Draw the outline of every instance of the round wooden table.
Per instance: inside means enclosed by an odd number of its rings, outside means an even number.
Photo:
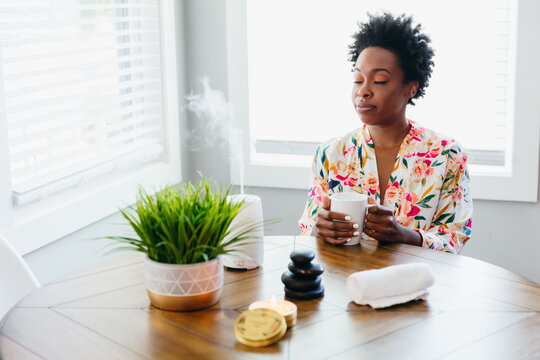
[[[18,303],[4,319],[0,327],[0,359],[256,359],[260,358],[295,359],[384,359],[388,358],[411,359],[513,359],[540,358],[540,286],[522,277],[490,264],[465,257],[399,244],[379,246],[363,242],[361,246],[337,247],[325,244],[312,237],[265,237],[265,262],[261,268],[249,271],[226,271],[222,299],[210,309],[192,312],[167,312],[151,307],[144,286],[142,254],[129,253],[40,288]],[[325,296],[317,300],[293,300],[298,306],[298,322],[279,343],[263,348],[250,348],[237,342],[233,332],[235,319],[251,302],[276,296],[281,299],[284,295],[280,277],[290,260],[288,255],[295,248],[313,248],[318,256],[313,262],[322,264],[325,269],[322,282],[326,289]],[[436,280],[426,301],[418,301],[379,310],[353,304],[345,294],[345,279],[353,272],[409,262],[422,262],[430,265]]]

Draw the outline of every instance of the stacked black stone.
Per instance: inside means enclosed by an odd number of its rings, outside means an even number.
[[[324,295],[324,288],[321,284],[321,275],[324,270],[321,265],[310,263],[315,257],[314,251],[305,250],[307,251],[298,250],[293,252],[289,255],[292,261],[288,266],[288,271],[283,272],[281,279],[285,286],[285,293],[287,297],[297,299],[312,299],[320,297]]]

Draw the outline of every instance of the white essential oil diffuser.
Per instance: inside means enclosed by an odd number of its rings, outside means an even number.
[[[236,230],[224,239],[225,243],[232,236],[242,231],[246,228],[256,223],[261,225],[246,235],[249,237],[240,243],[248,242],[249,244],[242,245],[235,248],[235,251],[248,256],[249,258],[242,256],[228,255],[224,255],[224,265],[229,268],[238,269],[254,269],[263,264],[264,252],[264,242],[263,244],[264,233],[262,224],[263,220],[262,203],[260,197],[253,195],[233,195],[229,196],[231,202],[235,202],[244,200],[244,204],[237,215],[233,220],[231,224],[231,229],[241,223]]]

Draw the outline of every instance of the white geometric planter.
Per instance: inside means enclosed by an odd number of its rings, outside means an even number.
[[[220,255],[217,258],[207,262],[192,264],[168,264],[156,262],[147,257],[145,260],[145,281],[148,294],[152,304],[158,308],[166,310],[183,311],[200,309],[211,306],[219,300],[222,291],[223,281],[223,261]]]

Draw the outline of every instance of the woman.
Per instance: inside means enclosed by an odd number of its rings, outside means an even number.
[[[346,220],[348,215],[330,211],[331,195],[338,192],[353,191],[367,195],[369,202],[377,205],[369,208],[363,230],[366,235],[380,241],[411,244],[454,253],[459,253],[471,234],[472,201],[470,193],[466,154],[455,140],[423,127],[406,118],[406,106],[424,95],[433,66],[430,38],[421,32],[421,25],[413,26],[411,18],[403,15],[396,18],[387,13],[380,16],[370,16],[368,22],[360,25],[359,32],[354,35],[354,43],[350,45],[350,60],[354,65],[352,102],[363,124],[361,128],[341,137],[321,144],[316,151],[313,167],[313,180],[304,214],[299,222],[303,235],[317,235],[330,244],[339,245],[358,235],[359,225]]]

